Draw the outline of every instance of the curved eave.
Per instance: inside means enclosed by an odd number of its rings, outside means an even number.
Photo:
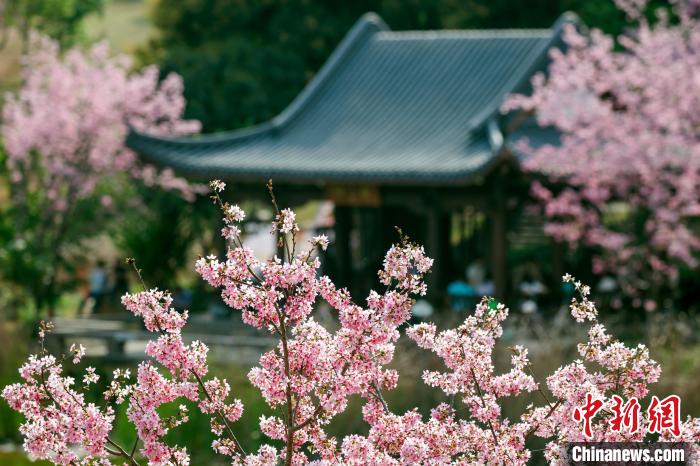
[[[213,178],[232,181],[251,182],[265,182],[271,178],[277,183],[294,183],[321,186],[327,184],[351,184],[401,186],[415,185],[428,186],[454,186],[478,184],[498,167],[505,163],[512,165],[516,163],[509,151],[501,149],[480,155],[482,162],[475,167],[473,159],[465,160],[464,168],[457,167],[448,171],[432,172],[424,169],[404,170],[397,168],[389,170],[356,170],[316,168],[266,167],[261,169],[241,167],[233,169],[207,165],[197,163],[197,156],[189,155],[175,155],[178,151],[169,145],[176,145],[180,142],[174,139],[167,142],[160,138],[155,139],[150,136],[134,133],[128,135],[128,146],[142,154],[147,161],[161,167],[169,167],[178,172],[184,172],[194,179],[207,181]]]

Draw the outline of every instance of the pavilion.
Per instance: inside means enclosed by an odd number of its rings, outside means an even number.
[[[205,180],[216,178],[228,181],[234,198],[266,196],[266,180],[273,179],[278,199],[285,205],[297,205],[312,199],[331,199],[335,205],[335,241],[329,252],[335,262],[334,273],[339,281],[355,290],[366,291],[387,247],[398,238],[393,226],[398,225],[436,259],[436,267],[430,279],[434,298],[439,298],[449,280],[462,274],[469,256],[480,255],[490,268],[498,297],[503,297],[507,290],[508,229],[512,227],[518,197],[524,192],[514,140],[525,133],[535,145],[552,139],[543,131],[521,126],[517,135],[508,130],[517,117],[499,112],[505,97],[514,92],[527,92],[531,75],[546,68],[549,48],[562,46],[562,26],[577,19],[565,14],[552,28],[537,30],[391,31],[377,14],[367,13],[356,23],[311,82],[281,114],[264,124],[223,133],[166,139],[132,131],[126,143],[146,160],[191,178]],[[465,253],[450,246],[472,234],[472,250]],[[484,225],[479,234],[465,233],[476,218],[473,212],[479,212]]]

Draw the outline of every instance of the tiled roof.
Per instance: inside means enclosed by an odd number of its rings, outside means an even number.
[[[452,184],[466,182],[474,175],[486,171],[497,159],[504,141],[496,120],[503,99],[511,92],[525,89],[533,72],[544,68],[549,48],[560,43],[562,24],[574,20],[565,14],[552,29],[533,30],[425,31],[391,31],[377,15],[368,13],[357,22],[313,80],[282,113],[270,121],[254,127],[217,134],[171,139],[131,132],[126,143],[148,161],[169,166],[182,173],[205,178],[307,182],[364,182],[388,184]]]

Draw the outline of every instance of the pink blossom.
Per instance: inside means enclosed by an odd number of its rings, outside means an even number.
[[[182,95],[183,85],[180,76],[171,74],[161,81],[156,67],[149,67],[137,73],[130,73],[131,64],[125,56],[112,56],[106,44],[102,43],[84,51],[77,48],[61,54],[56,43],[45,37],[34,36],[31,54],[25,58],[23,86],[17,94],[8,94],[4,104],[1,131],[7,155],[7,163],[14,184],[40,181],[53,205],[60,210],[79,199],[92,194],[99,180],[121,172],[181,192],[189,198],[202,189],[174,176],[171,170],[158,171],[140,164],[135,154],[123,145],[130,126],[160,134],[189,134],[199,130],[199,122],[182,120],[185,102]],[[37,179],[36,161],[52,176]],[[106,208],[112,202],[108,195],[99,198]],[[36,153],[41,155],[38,159],[31,156]]]
[[[542,206],[547,222],[544,230],[555,238],[574,246],[584,244],[596,252],[596,271],[617,273],[623,292],[633,295],[641,288],[666,286],[673,282],[681,266],[695,267],[700,246],[700,235],[688,225],[697,212],[697,200],[700,196],[700,145],[698,135],[700,82],[695,71],[700,65],[700,29],[697,17],[697,2],[685,1],[672,2],[679,21],[671,21],[664,12],[659,12],[658,21],[648,22],[644,13],[650,8],[648,0],[617,0],[616,4],[633,21],[625,34],[614,38],[595,29],[585,36],[570,25],[565,31],[566,51],[553,50],[547,75],[538,75],[532,80],[534,92],[529,96],[513,96],[503,109],[534,110],[539,124],[560,131],[560,144],[537,147],[517,146],[526,153],[525,169],[549,176],[550,184],[534,183],[532,193]],[[644,221],[643,230],[634,226],[639,219]]]
[[[383,395],[396,388],[399,374],[391,367],[401,327],[408,321],[415,297],[426,292],[424,278],[433,264],[421,248],[403,237],[387,252],[379,277],[385,289],[370,292],[364,305],[356,304],[346,289],[338,289],[328,277],[319,276],[320,261],[313,250],[295,252],[294,226],[289,231],[275,230],[284,248],[283,257],[261,262],[234,236],[222,261],[214,256],[199,259],[195,266],[203,279],[220,290],[225,303],[242,312],[244,321],[278,339],[278,345],[263,354],[247,375],[275,414],[261,417],[257,428],[271,441],[256,452],[246,452],[230,427],[243,414],[243,406],[227,380],[208,376],[207,347],[201,342],[184,343],[181,333],[189,314],[173,309],[170,294],[154,289],[123,296],[123,303],[154,335],[145,352],[153,359],[140,363],[133,383],[128,371],[116,370],[103,398],[109,404],[105,409],[87,401],[73,379],[63,375],[63,362],[45,353],[31,356],[19,370],[24,382],[4,387],[3,396],[12,408],[26,416],[21,428],[27,453],[64,465],[81,462],[103,464],[117,456],[133,465],[137,460],[110,438],[115,404],[128,401],[127,415],[138,437],[138,453],[152,466],[185,466],[191,461],[186,446],[171,445],[166,434],[189,421],[188,404],[210,417],[214,451],[233,465],[399,465],[526,464],[532,456],[527,440],[539,436],[546,445],[544,455],[551,464],[565,464],[565,445],[587,438],[572,415],[587,399],[619,396],[641,399],[648,396],[650,385],[658,380],[661,370],[644,345],[629,347],[614,339],[599,321],[589,287],[567,274],[563,280],[573,283],[579,295],[570,305],[571,317],[588,328],[588,339],[577,346],[579,356],[541,381],[534,380],[526,347],[511,347],[511,365],[498,372],[492,359],[509,309],[490,298],[484,298],[458,328],[439,330],[430,322],[407,327],[407,337],[442,360],[441,369],[424,371],[421,380],[453,400],[454,405],[439,403],[426,418],[416,409],[395,413]],[[327,434],[327,425],[346,409],[351,398],[359,398],[367,431],[338,439]],[[592,420],[590,432],[593,441],[645,440],[651,429],[646,419],[629,439],[609,428],[610,415],[604,412]],[[323,298],[337,314],[339,327],[332,332],[313,319],[314,304]],[[501,409],[505,400],[530,392],[538,401],[526,407],[520,415],[506,417]],[[678,424],[680,440],[697,442],[700,438],[700,420],[689,418]],[[176,415],[164,419],[158,408],[169,403],[181,405]],[[223,215],[233,221],[245,214],[222,203]],[[97,381],[94,369],[88,367],[82,380],[87,385]],[[89,453],[84,459],[77,456],[75,444]]]

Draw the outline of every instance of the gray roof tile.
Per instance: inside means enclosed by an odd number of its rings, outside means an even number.
[[[194,176],[236,179],[317,182],[340,180],[348,182],[450,184],[468,181],[474,174],[484,172],[496,159],[499,151],[497,126],[492,124],[504,98],[511,92],[524,89],[534,71],[541,69],[546,62],[548,49],[559,43],[562,24],[573,19],[566,15],[550,30],[441,31],[390,31],[377,15],[368,13],[358,21],[313,80],[281,114],[265,124],[229,132],[180,138],[161,138],[131,131],[126,143],[145,159]]]

